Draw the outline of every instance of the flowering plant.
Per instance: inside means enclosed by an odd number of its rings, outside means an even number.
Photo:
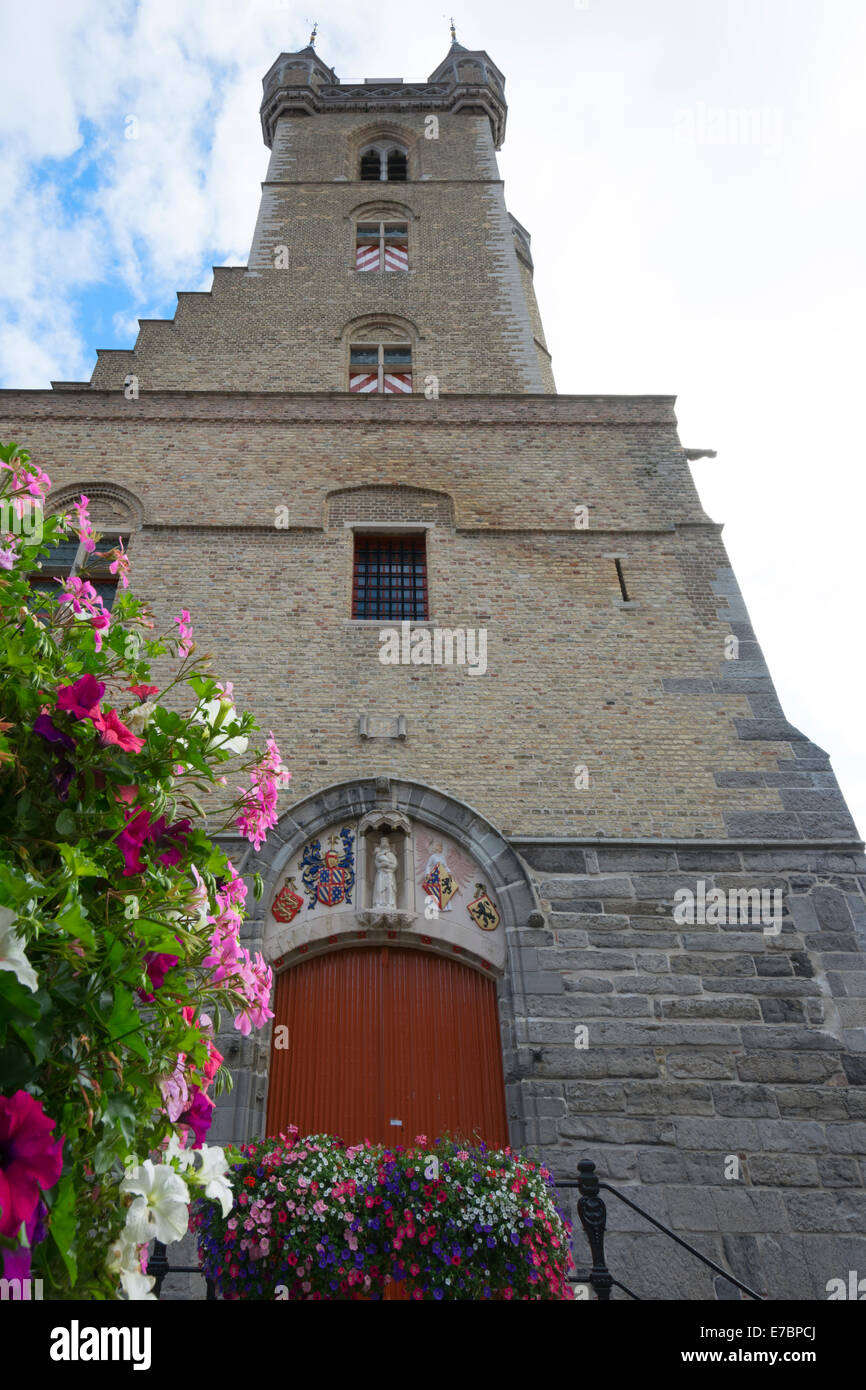
[[[224,1012],[243,1035],[270,1019],[271,969],[239,943],[247,886],[209,835],[231,826],[258,846],[277,818],[277,796],[289,777],[271,736],[263,752],[247,751],[256,721],[235,707],[230,686],[218,686],[197,656],[188,611],[161,637],[147,608],[128,590],[129,562],[122,547],[101,555],[83,495],[68,516],[47,517],[24,532],[17,524],[25,508],[40,507],[51,481],[15,444],[0,452],[0,549],[0,1273],[25,1277],[32,1265],[56,1297],[106,1297],[116,1293],[118,1274],[129,1297],[146,1296],[151,1281],[141,1276],[139,1247],[160,1229],[180,1231],[182,1194],[194,1189],[230,1201],[222,1151],[202,1149],[215,1105],[211,1095],[230,1083],[215,1042]],[[110,610],[84,572],[47,585],[38,579],[39,560],[71,532],[117,575],[117,597]],[[240,759],[250,784],[225,797],[226,771]],[[161,658],[162,685],[152,683],[150,661]],[[163,1163],[137,1157],[163,1149]]]
[[[300,1139],[294,1126],[287,1133],[228,1152],[236,1198],[229,1216],[205,1199],[193,1208],[202,1268],[226,1299],[378,1300],[391,1280],[401,1285],[413,1300],[569,1299],[570,1223],[555,1205],[550,1172],[508,1148],[494,1151],[441,1138],[428,1150],[425,1136],[417,1136],[415,1149],[390,1148],[369,1144],[346,1146],[341,1139],[320,1135]]]

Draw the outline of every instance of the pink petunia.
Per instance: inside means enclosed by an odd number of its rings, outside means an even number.
[[[126,752],[140,752],[144,745],[145,740],[134,735],[122,722],[114,709],[101,712],[98,716],[93,716],[93,722],[99,733],[104,744],[114,745]]]

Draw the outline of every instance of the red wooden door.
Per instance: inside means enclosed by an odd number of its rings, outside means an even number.
[[[301,1133],[335,1133],[350,1143],[364,1140],[411,1146],[419,1133],[432,1140],[445,1133],[501,1148],[508,1140],[495,982],[451,958],[403,949],[356,948],[331,953],[294,966],[276,978],[274,1042],[281,1024],[288,1028],[287,1048],[272,1046],[267,1127],[271,1135],[295,1123]]]

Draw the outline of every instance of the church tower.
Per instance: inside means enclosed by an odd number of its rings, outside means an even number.
[[[241,1141],[286,1127],[401,1144],[446,1131],[535,1148],[558,1178],[573,1178],[583,1157],[734,1275],[774,1298],[822,1298],[828,1280],[865,1265],[863,1133],[866,1128],[866,860],[826,754],[785,719],[716,526],[702,509],[679,437],[672,397],[557,395],[535,294],[529,234],[507,210],[495,155],[506,134],[505,79],[488,54],[454,43],[425,83],[385,77],[343,84],[312,47],[280,55],[265,77],[260,118],[270,160],[248,265],[216,268],[210,293],[180,293],[173,320],[143,321],[133,349],[100,351],[91,382],[0,393],[3,437],[19,439],[56,481],[55,504],[86,490],[99,522],[128,538],[136,590],[167,620],[181,595],[217,672],[275,736],[294,775],[280,824],[261,853],[223,836],[236,865],[266,883],[246,932],[276,970],[272,1037],[221,1040],[236,1083],[220,1104],[211,1139]],[[610,1263],[643,1297],[658,1297],[659,1236],[611,1211]],[[729,1297],[733,1286],[688,1262],[665,1268],[665,1298]]]

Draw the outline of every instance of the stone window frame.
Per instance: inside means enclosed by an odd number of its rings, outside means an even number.
[[[387,137],[383,139],[376,139],[365,143],[357,152],[357,173],[359,182],[377,182],[377,180],[363,178],[361,171],[364,159],[372,154],[377,154],[379,158],[380,173],[378,182],[391,183],[404,183],[410,181],[410,155],[408,147],[398,139]],[[405,158],[406,168],[406,179],[391,179],[388,168],[391,156],[396,153]]]
[[[362,218],[355,221],[355,271],[360,274],[395,274],[408,273],[410,267],[409,252],[409,222],[384,218]],[[363,226],[375,226],[379,229],[377,243],[379,262],[376,267],[362,268],[358,266],[357,261],[361,238],[366,235],[360,231]],[[399,239],[401,243],[405,241],[406,255],[406,266],[387,266],[387,251],[389,239],[394,242],[394,228],[400,228]]]
[[[352,533],[352,576],[350,622],[355,623],[374,623],[380,626],[408,621],[414,625],[431,622],[429,549],[426,535],[427,527],[398,524],[391,526],[366,526],[353,524],[347,527]],[[358,565],[359,541],[369,541],[378,537],[383,541],[398,542],[411,537],[414,543],[413,549],[421,552],[423,560],[423,615],[369,616],[358,617],[355,612],[355,582]],[[413,583],[411,587],[414,595],[417,586]]]
[[[360,188],[371,189],[378,187],[396,188],[418,181],[421,175],[421,156],[417,134],[412,129],[397,122],[372,120],[349,134],[345,147],[344,175],[347,180],[358,184]],[[407,180],[361,180],[360,175],[360,163],[363,152],[374,149],[386,150],[398,147],[407,155]]]
[[[418,255],[417,234],[414,225],[419,219],[419,215],[405,204],[397,201],[377,200],[361,202],[347,214],[345,219],[348,224],[351,239],[350,252],[350,274],[355,275],[390,275],[396,273],[413,274]],[[405,272],[387,272],[383,267],[375,272],[357,270],[356,262],[357,232],[358,225],[365,222],[398,222],[406,224],[409,266]]]
[[[351,392],[352,396],[416,395],[418,330],[410,322],[395,315],[365,315],[346,325],[342,336],[344,344],[342,368],[342,390],[350,392],[351,356],[352,348],[395,348],[408,346],[411,366],[412,392]],[[379,382],[383,384],[384,367],[383,352],[379,352]]]
[[[353,617],[356,534],[371,536],[379,534],[390,536],[421,534],[425,537],[424,549],[427,604],[427,617],[409,619],[414,627],[433,626],[438,621],[434,615],[435,581],[431,566],[432,553],[427,534],[437,529],[436,521],[379,521],[370,519],[342,522],[343,529],[349,538],[346,587],[348,616],[343,620],[348,627],[381,627],[398,623],[401,619],[361,618]]]
[[[65,485],[47,499],[48,515],[57,515],[84,494],[89,500],[88,510],[95,535],[120,538],[127,552],[135,534],[142,529],[143,511],[140,501],[134,494],[119,486],[85,482]],[[119,574],[109,572],[109,561],[94,561],[92,557],[96,552],[88,552],[80,539],[72,561],[56,562],[49,557],[43,558],[39,570],[32,573],[30,578],[41,581],[85,576],[97,589],[97,593],[110,588],[110,596],[103,593],[105,608],[111,609],[119,587]],[[103,543],[96,540],[97,552]]]

